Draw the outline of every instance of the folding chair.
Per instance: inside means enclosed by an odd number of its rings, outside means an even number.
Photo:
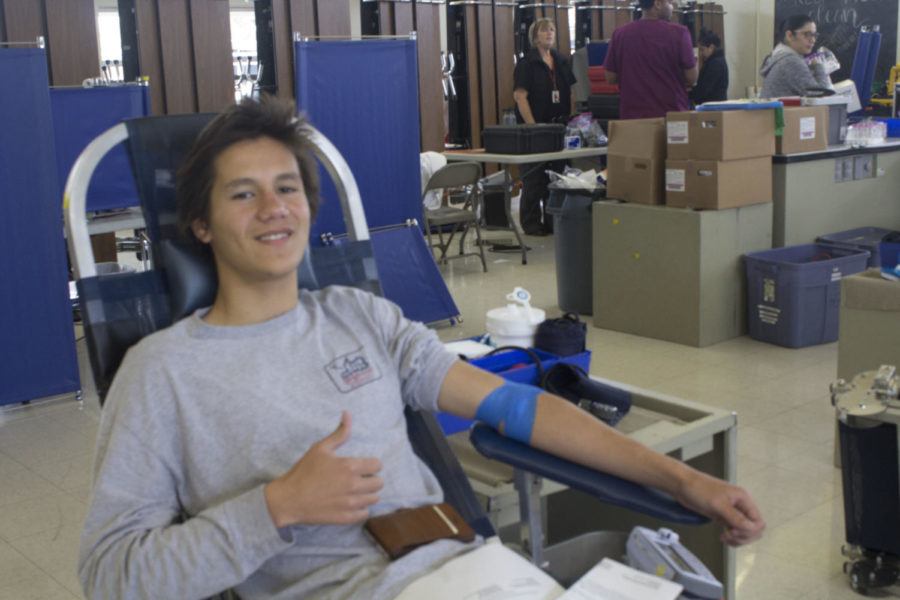
[[[197,308],[211,304],[217,287],[213,262],[173,238],[174,191],[172,175],[186,147],[213,115],[181,115],[133,120],[113,127],[88,145],[73,168],[66,185],[66,227],[69,249],[79,290],[91,366],[101,403],[126,350],[144,336],[169,325]],[[126,139],[138,188],[148,236],[154,245],[155,258],[149,271],[112,275],[97,275],[85,217],[85,200],[89,179],[104,153]],[[500,459],[516,467],[594,494],[603,502],[632,508],[672,523],[701,524],[707,520],[656,491],[570,463],[503,437],[488,426],[478,425],[471,432],[473,444],[488,457]],[[301,287],[315,288],[323,281],[353,285],[378,293],[379,286],[359,192],[349,168],[333,145],[312,129],[315,154],[335,182],[352,242],[310,249],[298,270]],[[414,450],[435,474],[444,491],[446,501],[453,505],[479,535],[490,537],[496,533],[433,415],[406,409],[408,433]],[[583,564],[585,571],[602,557],[580,557],[580,563],[569,554],[554,552],[549,569],[552,576],[555,567],[571,571],[573,564]],[[549,552],[543,550],[539,520],[530,524],[532,559],[542,567]],[[522,495],[523,503],[529,502],[527,493]]]
[[[478,182],[481,176],[481,167],[475,162],[460,162],[447,164],[433,174],[426,185],[423,194],[423,200],[427,192],[438,189],[463,189],[465,194],[465,200],[461,208],[450,206],[442,206],[436,209],[424,209],[425,228],[430,249],[438,248],[441,252],[437,262],[446,264],[449,259],[470,256],[479,256],[485,273],[487,269],[480,232],[480,226],[477,211],[480,201],[480,192],[478,188]],[[476,233],[478,251],[465,252],[464,247],[465,236],[473,225]],[[446,256],[454,235],[461,230],[459,241],[459,255]],[[434,244],[432,238],[432,229],[438,233],[439,243]],[[446,226],[452,226],[446,241],[444,235]]]

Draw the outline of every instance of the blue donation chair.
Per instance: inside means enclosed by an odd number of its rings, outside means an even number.
[[[175,237],[174,171],[193,139],[214,115],[178,115],[130,120],[111,128],[90,143],[75,163],[66,185],[66,228],[70,254],[82,304],[82,315],[91,367],[101,404],[126,349],[148,334],[167,326],[200,307],[210,305],[216,293],[216,274],[211,260]],[[106,152],[125,141],[139,194],[146,229],[154,255],[150,271],[115,274],[97,274],[86,221],[86,193],[91,174]],[[493,428],[479,424],[470,431],[472,444],[483,455],[506,462],[524,474],[542,476],[597,496],[602,502],[633,509],[671,523],[690,525],[706,523],[706,519],[680,506],[668,496],[603,473],[575,465],[499,435]],[[308,289],[333,284],[353,285],[379,294],[380,288],[360,195],[351,171],[334,146],[317,131],[310,127],[315,154],[336,185],[350,239],[346,244],[310,248],[299,268],[300,284]],[[433,415],[407,409],[408,432],[415,451],[440,480],[447,502],[451,503],[479,534],[488,538],[496,533]],[[538,508],[524,486],[519,498],[528,513],[529,549],[533,561],[551,572],[570,572],[574,561],[562,548],[543,548]],[[579,557],[585,571],[603,557]],[[571,582],[569,577],[556,577],[565,585]]]

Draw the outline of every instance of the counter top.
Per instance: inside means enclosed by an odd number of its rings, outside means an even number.
[[[829,146],[826,150],[785,155],[773,155],[773,164],[785,164],[833,158],[849,155],[868,154],[875,154],[900,150],[900,138],[888,138],[886,141],[879,144],[867,146],[855,146],[845,145]]]

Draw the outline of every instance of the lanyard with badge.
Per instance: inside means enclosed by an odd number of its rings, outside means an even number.
[[[556,73],[555,68],[550,68],[550,77],[553,85],[553,89],[551,92],[551,100],[554,105],[560,103],[560,92],[556,84]]]

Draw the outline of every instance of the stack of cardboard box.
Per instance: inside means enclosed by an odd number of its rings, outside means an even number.
[[[775,120],[772,110],[670,112],[666,118],[609,121],[607,196],[633,203],[702,209],[720,209],[771,202],[772,155],[813,152],[827,150],[829,125],[827,106],[787,106],[783,109],[785,124],[782,136],[775,136]]]
[[[665,175],[665,202],[667,206],[700,209],[721,209],[772,202],[772,156],[775,151],[775,118],[772,110],[735,110],[725,111],[674,112],[666,116],[667,157]]]
[[[663,190],[666,149],[665,120],[661,118],[648,119],[618,120],[609,122],[609,140],[607,160],[607,197],[642,204],[664,204]]]

